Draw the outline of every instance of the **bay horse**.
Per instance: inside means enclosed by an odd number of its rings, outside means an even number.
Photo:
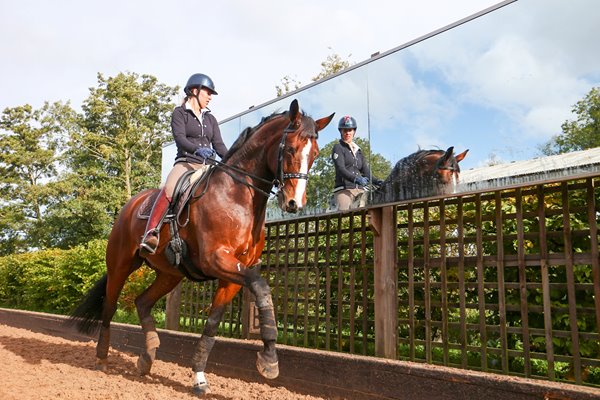
[[[374,191],[372,203],[376,204],[452,193],[459,180],[460,169],[459,162],[465,158],[468,150],[455,155],[453,145],[445,151],[436,149],[430,150],[420,150],[398,161],[390,174],[384,181],[381,186]]]
[[[309,170],[318,153],[317,134],[328,125],[334,114],[315,121],[300,110],[297,100],[292,100],[288,111],[269,116],[256,126],[245,130],[235,142],[225,157],[207,172],[208,178],[201,194],[188,204],[189,209],[188,224],[179,230],[180,236],[187,246],[187,256],[191,276],[218,280],[209,315],[192,359],[192,368],[194,373],[193,392],[199,396],[210,391],[204,373],[208,357],[214,343],[218,325],[228,304],[244,285],[256,296],[263,349],[257,353],[257,369],[265,378],[274,379],[279,373],[276,349],[277,330],[270,287],[260,273],[260,256],[265,244],[264,227],[267,201],[272,189],[277,188],[278,205],[283,211],[296,212],[306,204],[306,188]],[[71,314],[70,321],[82,332],[91,333],[100,331],[96,351],[96,368],[106,372],[110,337],[110,324],[116,310],[118,297],[128,277],[144,263],[156,271],[156,279],[134,300],[145,340],[145,348],[138,358],[137,367],[141,375],[149,374],[160,343],[151,310],[157,301],[174,289],[185,275],[169,262],[166,249],[170,234],[166,224],[162,226],[160,234],[161,241],[155,254],[142,259],[138,250],[140,239],[144,233],[146,222],[138,217],[138,211],[148,197],[157,195],[158,189],[150,189],[135,195],[124,205],[110,233],[106,251],[106,273],[90,290]]]

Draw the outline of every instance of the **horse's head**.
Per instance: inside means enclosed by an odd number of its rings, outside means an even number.
[[[424,157],[423,156],[424,174],[431,174],[431,177],[436,185],[441,188],[452,189],[459,181],[460,167],[459,162],[463,160],[466,155],[468,150],[454,156],[454,147],[452,146],[445,151],[432,152]],[[444,189],[442,192],[446,192]]]
[[[289,123],[283,131],[277,152],[275,162],[276,166],[274,171],[278,188],[278,205],[284,211],[294,213],[306,205],[306,190],[309,170],[318,154],[318,146],[317,142],[318,132],[325,128],[333,118],[334,114],[315,121],[301,112],[297,100],[293,100],[288,111]]]

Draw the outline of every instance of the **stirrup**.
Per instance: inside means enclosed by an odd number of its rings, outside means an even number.
[[[158,245],[160,241],[159,234],[159,230],[155,228],[150,230],[145,233],[142,239],[139,248],[140,246],[140,252],[152,255],[157,251]],[[152,246],[148,243],[147,242],[148,237],[151,237],[149,236],[156,238],[156,246]]]

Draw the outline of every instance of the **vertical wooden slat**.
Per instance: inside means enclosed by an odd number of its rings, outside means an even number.
[[[304,328],[303,337],[303,346],[308,348],[309,328],[309,268],[309,238],[310,224],[313,222],[309,220],[305,220],[304,225],[304,261],[303,265],[304,279],[304,292],[303,315],[303,324]],[[319,257],[315,253],[314,258],[316,259]]]
[[[475,215],[476,237],[476,262],[477,276],[478,298],[479,322],[479,327],[481,347],[481,367],[483,371],[488,371],[487,344],[486,308],[485,297],[485,278],[483,262],[483,257],[484,253],[482,233],[483,229],[482,214],[482,209],[481,194],[475,194]]]
[[[441,290],[442,339],[443,353],[443,364],[448,366],[449,354],[448,344],[449,340],[448,331],[448,300],[447,277],[446,248],[446,232],[445,209],[445,200],[440,198],[439,205],[439,211],[440,219],[439,223],[440,231],[440,268]]]
[[[342,331],[343,323],[342,319],[343,313],[343,301],[344,279],[343,280],[344,273],[342,263],[342,249],[343,239],[342,235],[343,225],[343,220],[341,214],[338,218],[337,235],[337,241],[336,245],[337,251],[337,319],[336,326],[337,340],[336,338],[337,345],[336,349],[341,352],[342,348]],[[351,214],[346,214],[346,218],[351,218]]]
[[[317,220],[315,223],[315,242],[314,247],[315,255],[313,264],[314,268],[315,276],[315,295],[314,306],[315,314],[314,318],[315,330],[315,348],[320,348],[320,334],[319,336],[320,328],[320,290],[321,272],[319,267],[320,253],[320,226],[321,220]]]
[[[326,220],[326,251],[325,255],[326,259],[326,265],[325,263],[326,273],[325,288],[326,292],[325,315],[325,349],[330,351],[330,345],[331,323],[330,319],[331,317],[331,283],[330,262],[331,256],[330,252],[331,240],[331,220],[329,216]]]
[[[528,317],[528,304],[526,275],[525,254],[524,227],[522,189],[517,187],[516,192],[517,243],[518,272],[519,278],[520,300],[521,326],[524,360],[524,372],[527,377],[531,377],[530,343]]]
[[[299,225],[298,220],[295,220],[294,225],[295,232],[294,233],[294,248],[293,246],[294,254],[293,270],[294,282],[294,294],[292,299],[293,303],[293,317],[292,321],[293,327],[293,331],[292,344],[297,346],[298,322],[298,301],[299,273],[300,269],[298,265],[299,259]]]
[[[289,273],[290,251],[290,224],[285,222],[285,240],[284,244],[285,248],[284,255],[284,263],[281,269],[283,274],[283,278],[281,282],[282,290],[277,292],[283,294],[282,304],[280,310],[282,314],[281,323],[283,327],[282,332],[282,342],[288,344],[288,333],[289,325],[288,321],[289,309]]]
[[[431,345],[432,341],[431,312],[430,268],[429,237],[429,202],[425,201],[423,205],[423,226],[424,256],[423,260],[424,276],[424,292],[425,314],[425,358],[427,363],[432,363],[432,350]]]
[[[581,369],[581,362],[579,348],[579,336],[576,311],[577,307],[575,289],[573,250],[571,236],[570,215],[568,182],[562,182],[561,187],[562,197],[563,225],[566,275],[567,281],[567,293],[568,299],[569,319],[571,331],[572,350],[573,362],[573,370],[575,377],[575,382],[579,384],[582,382]]]
[[[351,354],[355,352],[354,340],[355,332],[355,315],[356,311],[355,302],[355,276],[354,253],[354,229],[356,218],[354,215],[350,218],[349,231],[349,260],[350,274],[349,287],[350,291],[349,298],[349,337],[349,350]]]
[[[362,305],[363,309],[362,318],[362,336],[363,354],[368,354],[368,334],[369,330],[368,325],[368,316],[370,315],[369,308],[369,278],[368,280],[369,270],[366,261],[367,224],[367,214],[363,213],[361,217],[361,255],[360,266],[362,273]]]
[[[546,346],[546,359],[548,363],[548,377],[553,380],[555,379],[554,357],[553,345],[552,320],[551,310],[550,283],[548,265],[548,252],[546,228],[546,209],[543,185],[538,185],[537,189],[538,205],[539,234],[540,250],[540,263],[542,282],[542,295],[544,318],[544,329]]]
[[[408,203],[407,223],[408,247],[407,251],[408,259],[408,292],[409,314],[409,357],[411,361],[415,361],[415,331],[416,327],[415,320],[415,294],[414,271],[414,220],[413,203]]]
[[[495,213],[496,229],[497,251],[496,265],[497,271],[497,276],[499,319],[499,327],[500,333],[502,370],[504,373],[508,373],[508,355],[507,330],[506,309],[504,267],[504,245],[502,201],[501,195],[501,191],[495,191]]]
[[[467,339],[466,316],[466,304],[465,281],[465,258],[464,243],[463,198],[459,196],[457,207],[457,224],[458,246],[458,265],[459,295],[460,321],[460,335],[461,357],[461,364],[462,368],[467,368],[468,355],[467,350]]]
[[[597,217],[595,194],[595,183],[593,178],[588,178],[586,181],[588,221],[590,232],[592,263],[591,261],[594,290],[594,301],[596,320],[596,332],[598,337],[597,339],[600,343],[600,266],[599,251],[598,236]]]

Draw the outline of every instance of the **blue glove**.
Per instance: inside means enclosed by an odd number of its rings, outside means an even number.
[[[368,183],[368,178],[360,176],[358,176],[354,179],[354,183],[360,186],[366,186]]]
[[[206,147],[200,147],[193,153],[198,157],[206,159],[212,157],[215,153],[215,152],[212,148]]]

